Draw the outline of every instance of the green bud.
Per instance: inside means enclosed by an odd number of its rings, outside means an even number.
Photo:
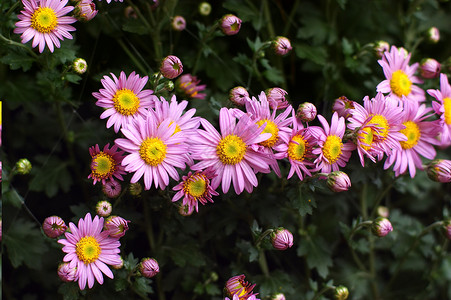
[[[20,174],[24,175],[30,173],[31,169],[32,169],[32,165],[28,159],[24,158],[23,158],[18,161],[17,162],[15,166],[16,170],[17,173]]]
[[[346,286],[340,285],[335,288],[334,297],[334,299],[339,300],[345,300],[347,299],[349,295],[349,292]]]

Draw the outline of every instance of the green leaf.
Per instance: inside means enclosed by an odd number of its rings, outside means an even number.
[[[0,62],[5,63],[3,64],[8,64],[12,70],[16,70],[20,68],[25,72],[29,70],[31,67],[34,60],[34,59],[26,55],[21,51],[16,51],[12,52],[11,50],[11,52],[1,58],[0,57]]]
[[[322,237],[318,236],[313,237],[311,236],[302,242],[304,243],[300,243],[297,252],[298,256],[305,256],[308,265],[310,269],[316,268],[319,274],[322,278],[326,278],[329,272],[329,268],[333,265],[331,257],[330,248]]]
[[[52,157],[47,163],[38,170],[35,176],[30,183],[30,190],[35,191],[45,191],[46,195],[51,198],[57,194],[59,188],[61,188],[64,192],[68,192],[70,187],[72,183],[70,174],[67,168],[67,162],[61,162],[58,158]]]
[[[318,47],[311,46],[304,44],[296,44],[295,49],[296,54],[300,58],[309,60],[317,64],[321,65],[325,65],[327,61],[328,57],[328,53],[324,47],[316,46]]]
[[[134,283],[133,284],[134,287],[136,292],[141,295],[145,297],[146,297],[148,293],[153,293],[153,290],[151,286],[150,287],[151,280],[147,278],[143,277],[137,277]]]
[[[22,196],[20,196],[14,188],[13,188],[3,193],[2,198],[3,200],[3,204],[8,204],[19,208],[20,207],[21,207],[23,203],[23,199]]]
[[[172,253],[171,258],[173,259],[174,263],[183,268],[187,263],[192,266],[196,267],[200,267],[206,264],[204,257],[199,249],[197,245],[184,245],[180,247],[172,247],[169,251]]]
[[[300,215],[303,216],[309,214],[311,215],[313,211],[313,208],[316,208],[316,203],[315,199],[311,193],[304,190],[303,190],[301,186],[299,186],[289,190],[287,194],[288,198],[290,199],[292,204],[295,209],[298,209]]]
[[[68,82],[77,83],[82,79],[82,77],[76,74],[72,74],[68,73],[70,74],[66,74],[65,78]]]
[[[211,296],[221,295],[221,290],[215,284],[209,283],[210,284],[206,284],[205,289],[207,294]]]
[[[146,34],[149,32],[147,28],[140,19],[138,19],[129,18],[126,22],[122,27],[123,30],[128,32],[140,34]]]

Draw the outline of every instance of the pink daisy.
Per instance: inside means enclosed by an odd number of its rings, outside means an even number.
[[[415,103],[405,103],[404,112],[401,122],[406,127],[399,132],[407,136],[407,141],[400,141],[401,149],[394,149],[392,153],[388,155],[384,165],[384,170],[394,164],[395,177],[402,174],[409,168],[410,177],[414,178],[416,172],[416,168],[423,170],[422,163],[420,155],[431,160],[435,158],[436,152],[433,145],[438,143],[436,139],[439,129],[436,121],[423,121],[430,116],[431,108],[427,108],[423,103],[420,107]]]
[[[104,186],[108,180],[114,181],[113,176],[118,179],[123,181],[122,175],[126,173],[121,163],[124,157],[124,151],[117,151],[118,147],[114,144],[109,150],[109,143],[105,146],[101,152],[98,144],[89,148],[89,151],[92,158],[91,165],[91,174],[87,177],[93,179],[93,185],[100,181]]]
[[[220,195],[211,187],[210,183],[211,179],[215,177],[215,174],[212,170],[208,169],[204,171],[196,171],[195,173],[189,172],[187,176],[183,176],[181,182],[172,189],[178,191],[172,199],[173,203],[183,197],[183,201],[182,205],[187,206],[188,212],[192,212],[195,208],[196,212],[198,212],[198,203],[205,205],[208,201],[213,203],[212,196]]]
[[[54,45],[58,48],[60,47],[60,42],[63,38],[72,39],[72,35],[68,32],[77,30],[69,24],[76,22],[76,18],[69,16],[64,16],[75,8],[72,6],[66,6],[69,0],[22,0],[25,10],[18,15],[19,21],[15,23],[14,33],[21,34],[22,43],[24,44],[33,39],[32,46],[33,48],[39,45],[39,52],[43,53],[46,43],[51,53],[54,51]]]
[[[393,149],[401,150],[400,142],[406,140],[406,137],[399,131],[406,127],[400,123],[404,113],[399,101],[390,97],[385,97],[382,93],[378,93],[375,98],[370,99],[367,95],[363,100],[364,104],[362,107],[359,103],[354,103],[354,108],[352,112],[352,116],[348,119],[348,128],[354,131],[355,141],[361,164],[364,166],[364,156],[368,157],[374,162],[381,160],[384,154],[390,154]]]
[[[254,145],[269,139],[272,134],[266,133],[261,134],[265,127],[260,127],[245,114],[241,117],[237,123],[235,118],[230,110],[226,108],[221,108],[219,117],[220,133],[207,121],[201,118],[201,124],[205,130],[199,130],[199,135],[191,137],[194,143],[190,148],[192,152],[192,157],[201,161],[191,167],[194,170],[203,170],[211,166],[217,175],[212,180],[211,184],[214,190],[222,183],[222,191],[226,194],[232,181],[236,193],[240,194],[245,188],[249,193],[259,184],[255,173],[259,172],[270,173],[269,164],[273,164],[273,159],[255,149]]]
[[[439,117],[439,123],[441,127],[441,136],[442,144],[447,145],[451,143],[451,85],[449,84],[447,76],[444,74],[440,74],[440,90],[436,90],[430,89],[426,91],[438,101],[432,101],[432,106],[435,112]]]
[[[78,223],[78,228],[73,222],[69,223],[70,232],[65,233],[65,238],[57,241],[65,246],[61,250],[66,253],[62,261],[69,263],[69,269],[77,268],[75,276],[81,290],[85,288],[87,282],[90,289],[93,286],[96,279],[98,283],[103,284],[103,273],[112,280],[113,274],[107,265],[116,265],[122,263],[119,254],[120,243],[117,238],[110,237],[108,231],[102,231],[104,223],[104,219],[97,216],[92,219],[90,213],[87,213],[84,219],[80,219]]]
[[[145,190],[149,190],[154,182],[155,188],[164,189],[169,183],[169,176],[175,180],[179,180],[179,176],[175,167],[184,169],[188,159],[185,154],[188,153],[188,147],[185,142],[186,138],[181,132],[176,132],[176,124],[169,119],[164,120],[160,125],[157,121],[158,118],[153,110],[149,110],[146,119],[139,116],[130,124],[120,130],[126,138],[115,139],[115,143],[122,149],[130,153],[123,159],[122,164],[127,172],[135,172],[130,183],[135,183],[144,175]]]
[[[144,76],[143,78],[133,72],[127,77],[124,72],[120,72],[119,80],[114,74],[110,73],[113,79],[105,75],[101,82],[105,89],[100,89],[99,92],[93,92],[92,94],[97,100],[96,105],[106,109],[100,116],[101,119],[109,118],[107,122],[107,128],[110,128],[114,123],[114,129],[116,133],[125,125],[130,123],[132,119],[139,115],[144,116],[147,114],[147,109],[153,107],[156,96],[152,96],[153,90],[142,90],[148,80],[148,76]]]
[[[342,140],[346,129],[344,117],[338,117],[338,114],[335,112],[332,117],[331,125],[330,126],[324,117],[319,114],[317,117],[324,128],[311,126],[309,129],[312,135],[317,141],[318,148],[315,148],[312,153],[319,156],[313,161],[316,165],[317,169],[324,173],[329,173],[332,171],[338,171],[340,167],[344,167],[348,161],[355,146],[352,142],[343,143]]]
[[[205,93],[200,93],[200,92],[205,90],[206,86],[205,84],[201,85],[199,78],[198,80],[196,76],[190,74],[186,74],[181,76],[177,79],[176,84],[177,88],[184,94],[189,98],[194,99],[205,99],[206,95]]]
[[[408,65],[411,55],[411,54],[405,55],[404,51],[393,46],[392,46],[390,52],[385,52],[383,58],[377,62],[382,66],[386,79],[377,85],[377,92],[390,93],[389,95],[399,100],[403,100],[414,101],[420,102],[425,101],[425,92],[419,87],[414,84],[423,84],[422,80],[415,76],[414,75],[420,64],[416,63],[411,66]]]

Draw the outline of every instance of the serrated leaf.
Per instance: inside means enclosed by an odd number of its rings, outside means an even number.
[[[30,183],[30,190],[35,191],[45,191],[46,195],[50,198],[56,195],[60,187],[66,193],[69,189],[71,184],[72,184],[70,175],[67,169],[67,162],[63,162],[55,158],[54,157],[38,170],[35,176]]]
[[[292,204],[295,209],[298,209],[300,215],[303,216],[309,214],[311,215],[313,211],[313,208],[316,208],[316,202],[312,195],[301,188],[301,186],[299,186],[290,190],[289,190],[287,194],[289,199],[290,199]]]
[[[210,283],[206,285],[205,288],[206,293],[211,296],[219,295],[221,294],[221,290],[215,285],[211,283]]]
[[[25,72],[29,70],[31,67],[34,60],[34,59],[28,56],[21,52],[19,52],[13,51],[15,52],[10,52],[1,58],[0,57],[0,62],[9,65],[12,70],[16,70],[20,68]]]
[[[330,249],[327,244],[322,237],[316,236],[310,236],[309,238],[300,243],[296,253],[300,256],[305,256],[308,266],[311,269],[316,268],[319,274],[322,278],[326,278],[328,274],[330,268],[333,264],[331,257]]]
[[[82,77],[76,74],[66,74],[65,78],[68,82],[77,83],[82,79]]]
[[[137,293],[143,296],[147,296],[148,293],[152,293],[153,291],[152,287],[150,286],[151,280],[147,278],[143,277],[137,277],[133,285]]]

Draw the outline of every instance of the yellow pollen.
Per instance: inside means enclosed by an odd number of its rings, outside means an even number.
[[[80,260],[86,264],[89,264],[95,262],[98,258],[101,252],[101,249],[98,242],[95,238],[91,236],[86,236],[88,237],[82,237],[77,243],[75,247],[78,258]]]
[[[292,140],[289,144],[288,149],[288,156],[291,160],[302,161],[304,160],[305,156],[306,149],[308,146],[308,144],[302,135],[297,135],[292,138]]]
[[[388,134],[389,125],[387,120],[384,116],[380,115],[373,115],[368,125],[375,125],[380,128],[375,129],[377,130],[372,130],[376,141],[384,141]]]
[[[342,142],[341,138],[335,135],[332,135],[328,136],[324,144],[323,149],[323,155],[326,157],[330,164],[334,164],[338,159],[340,156],[342,152],[341,150],[343,145]]]
[[[35,10],[31,17],[31,27],[41,33],[49,33],[53,31],[56,27],[58,23],[57,17],[53,9],[48,7],[40,7],[36,10]]]
[[[207,190],[207,183],[204,176],[202,175],[198,175],[200,176],[194,176],[188,179],[184,184],[184,191],[190,195],[195,198],[198,198],[204,195]]]
[[[400,143],[402,148],[405,149],[410,149],[414,147],[418,142],[421,136],[421,134],[418,126],[415,122],[411,121],[407,121],[402,124],[406,126],[406,128],[399,131],[403,134],[409,139],[406,141],[401,141]]]
[[[235,135],[231,134],[221,139],[217,146],[216,151],[220,161],[224,164],[230,165],[234,165],[240,162],[243,158],[246,152],[246,145],[241,138]]]
[[[447,97],[443,99],[444,105],[444,115],[445,123],[449,125],[451,124],[451,98]]]
[[[412,83],[410,79],[408,77],[406,73],[405,73],[401,70],[396,70],[392,75],[392,77],[390,81],[390,86],[393,93],[400,97],[409,95],[411,92],[411,87]]]
[[[97,177],[98,178],[107,178],[112,174],[113,174],[116,169],[117,162],[116,164],[116,162],[112,156],[101,151],[100,153],[93,157],[92,162],[91,168],[93,175]]]
[[[262,133],[271,133],[271,137],[267,140],[260,143],[260,145],[267,147],[271,147],[274,146],[278,139],[278,134],[279,130],[276,124],[272,121],[267,119],[259,120],[256,124],[260,126],[264,125],[266,122],[266,126]]]
[[[370,127],[365,127],[358,136],[359,141],[362,143],[362,142],[368,145],[368,146],[361,144],[360,146],[367,151],[371,149],[371,144],[372,146],[374,136],[373,131]]]
[[[140,101],[138,97],[136,96],[134,92],[128,89],[124,88],[124,89],[117,90],[113,98],[114,106],[115,110],[119,113],[126,116],[133,115],[137,112],[139,107],[140,107]]]
[[[139,153],[141,158],[143,159],[145,163],[151,166],[156,166],[162,163],[166,156],[167,150],[166,152],[167,147],[160,138],[148,138],[143,141],[140,147]]]

